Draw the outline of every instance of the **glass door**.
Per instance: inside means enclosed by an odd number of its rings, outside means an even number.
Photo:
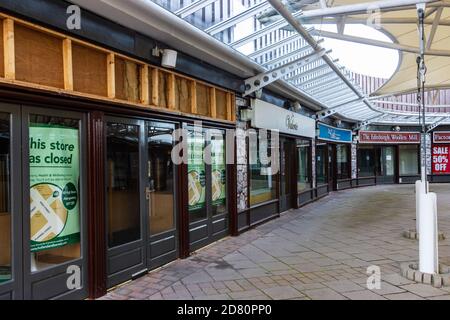
[[[85,122],[82,114],[63,111],[23,107],[22,115],[22,145],[27,147],[23,148],[23,159],[30,159],[23,166],[23,180],[29,183],[23,183],[23,233],[24,299],[79,299],[87,297],[86,220],[86,210],[85,201],[86,197],[85,170],[86,157],[85,146]]]
[[[395,183],[395,170],[396,166],[395,157],[395,148],[391,146],[385,147],[383,146],[378,148],[378,164],[376,172],[377,174],[377,183]]]
[[[178,258],[178,242],[176,214],[175,187],[177,184],[176,168],[172,160],[171,155],[174,142],[172,133],[175,129],[175,124],[156,122],[147,122],[146,130],[147,134],[147,158],[146,202],[146,206],[148,221],[149,236],[148,247],[148,267],[154,268]]]
[[[108,287],[121,283],[146,270],[146,252],[144,242],[146,235],[144,216],[145,204],[144,199],[145,191],[143,170],[145,157],[141,151],[143,144],[144,122],[139,120],[115,118],[107,118],[106,135],[106,179],[107,241],[108,246],[107,261]]]
[[[294,141],[289,139],[285,139],[282,143],[282,147],[280,155],[281,157],[281,177],[280,208],[280,212],[287,211],[293,207],[293,199],[294,180],[296,177],[294,173],[295,154],[294,152],[295,148]]]
[[[22,290],[22,232],[21,203],[20,199],[12,199],[21,195],[20,185],[21,181],[20,128],[20,107],[18,106],[0,103],[0,300],[4,300],[21,299],[23,295]]]

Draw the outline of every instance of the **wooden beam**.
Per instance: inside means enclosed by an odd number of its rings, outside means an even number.
[[[217,111],[216,94],[216,89],[213,87],[212,87],[208,90],[210,90],[210,116],[213,118],[217,118]]]
[[[196,83],[195,81],[191,81],[190,88],[190,101],[191,113],[193,114],[197,114],[197,96]]]
[[[116,94],[115,81],[115,57],[114,53],[109,53],[107,56],[107,90],[108,98],[115,98]]]
[[[226,104],[227,116],[227,120],[232,121],[233,121],[234,117],[233,112],[233,107],[232,94],[228,92],[226,94]]]
[[[152,105],[157,106],[159,105],[159,70],[155,68],[153,68],[152,71],[152,96],[151,101],[152,99]]]
[[[15,80],[15,53],[14,30],[14,22],[11,18],[3,19],[3,29],[4,63],[4,68],[5,78],[11,80]]]
[[[169,73],[168,78],[167,91],[168,89],[168,99],[167,104],[169,109],[173,110],[176,109],[176,105],[175,88],[175,74],[171,73]]]
[[[142,104],[148,105],[150,102],[149,83],[149,70],[148,65],[142,65],[141,68],[140,76],[141,80],[141,88],[140,99]]]
[[[63,42],[63,61],[64,83],[64,89],[68,90],[73,91],[74,87],[73,80],[73,69],[72,48],[72,41],[69,39],[64,39]]]

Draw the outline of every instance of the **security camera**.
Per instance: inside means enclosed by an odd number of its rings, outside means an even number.
[[[293,111],[298,112],[301,110],[302,110],[302,108],[301,104],[297,101],[293,103],[292,108]]]

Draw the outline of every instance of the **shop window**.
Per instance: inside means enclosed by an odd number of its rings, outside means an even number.
[[[418,145],[400,145],[399,148],[400,171],[400,175],[419,175],[419,154]]]
[[[272,149],[270,135],[264,138],[263,138],[254,131],[249,133],[250,142],[249,145],[250,177],[250,204],[254,205],[276,199],[277,195],[276,191],[277,189],[277,177],[276,173],[272,172],[272,167],[268,159],[270,157],[274,154]]]
[[[0,113],[0,283],[7,281],[11,279],[11,254],[12,250],[11,233],[11,223],[10,200],[10,138],[10,125],[9,120],[10,116],[8,114]]]
[[[206,165],[204,159],[205,135],[203,131],[190,130],[188,134],[187,145],[188,143],[188,209],[191,223],[207,218],[206,201]]]
[[[225,138],[223,132],[219,135],[215,134],[211,137],[211,184],[212,191],[211,191],[213,215],[216,215],[226,213],[227,209],[226,202],[226,188],[227,176],[226,165],[225,142]],[[214,130],[218,132],[222,132],[220,131]]]
[[[370,177],[374,176],[375,172],[375,166],[376,162],[375,155],[375,150],[371,147],[366,147],[360,146],[358,150],[358,176],[361,177]]]
[[[297,186],[298,192],[301,192],[310,189],[312,185],[311,180],[310,169],[311,149],[311,145],[310,141],[306,140],[297,140],[298,160],[299,169],[298,167]]]
[[[80,257],[80,223],[81,219],[80,192],[80,149],[79,120],[46,116],[31,115],[29,128],[30,198],[30,232],[31,268],[34,272],[55,265],[67,262]]]
[[[171,153],[173,142],[172,132],[174,131],[172,126],[162,127],[162,124],[155,123],[151,123],[148,130],[148,139],[149,143],[148,150],[148,181],[150,195],[149,196],[149,226],[151,235],[155,235],[167,231],[174,229],[174,167],[171,158]]]
[[[316,177],[317,185],[323,184],[327,184],[328,183],[327,170],[327,145],[325,144],[317,144],[316,151]]]
[[[139,203],[140,199],[139,174],[139,126],[119,123],[108,123],[107,128],[107,198],[108,220],[108,243],[110,248],[136,240],[140,239],[140,208]]]
[[[350,163],[350,156],[349,147],[348,145],[338,144],[337,146],[336,144],[337,160],[337,179],[349,179],[350,177],[350,169],[349,171]]]

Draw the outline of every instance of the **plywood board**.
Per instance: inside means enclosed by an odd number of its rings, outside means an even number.
[[[204,116],[209,116],[210,114],[210,105],[209,107],[210,99],[210,92],[209,87],[203,84],[199,83],[198,82],[196,87],[197,103],[197,114]]]
[[[189,113],[191,112],[191,108],[190,104],[191,102],[190,89],[191,81],[185,78],[181,77],[176,77],[175,84],[175,101],[176,109],[182,111],[180,112]]]
[[[140,66],[134,62],[117,57],[116,56],[115,63],[115,82],[116,98],[128,101],[135,102],[140,102]]]
[[[26,27],[16,23],[15,26],[15,57],[16,67],[15,65],[16,80],[24,81],[42,85],[60,88],[64,88],[63,53],[62,39]]]
[[[79,92],[103,96],[107,96],[107,63],[106,54],[103,52],[73,43],[72,47],[73,65],[74,90]]]
[[[160,70],[158,73],[159,75],[158,86],[159,84],[159,101],[157,106],[163,108],[167,108],[168,106],[168,73],[164,72]]]
[[[3,31],[3,22],[4,21],[0,20],[0,77],[4,77],[4,56]]]
[[[226,120],[227,118],[227,92],[217,89],[216,92],[216,106],[217,118],[219,119]]]

